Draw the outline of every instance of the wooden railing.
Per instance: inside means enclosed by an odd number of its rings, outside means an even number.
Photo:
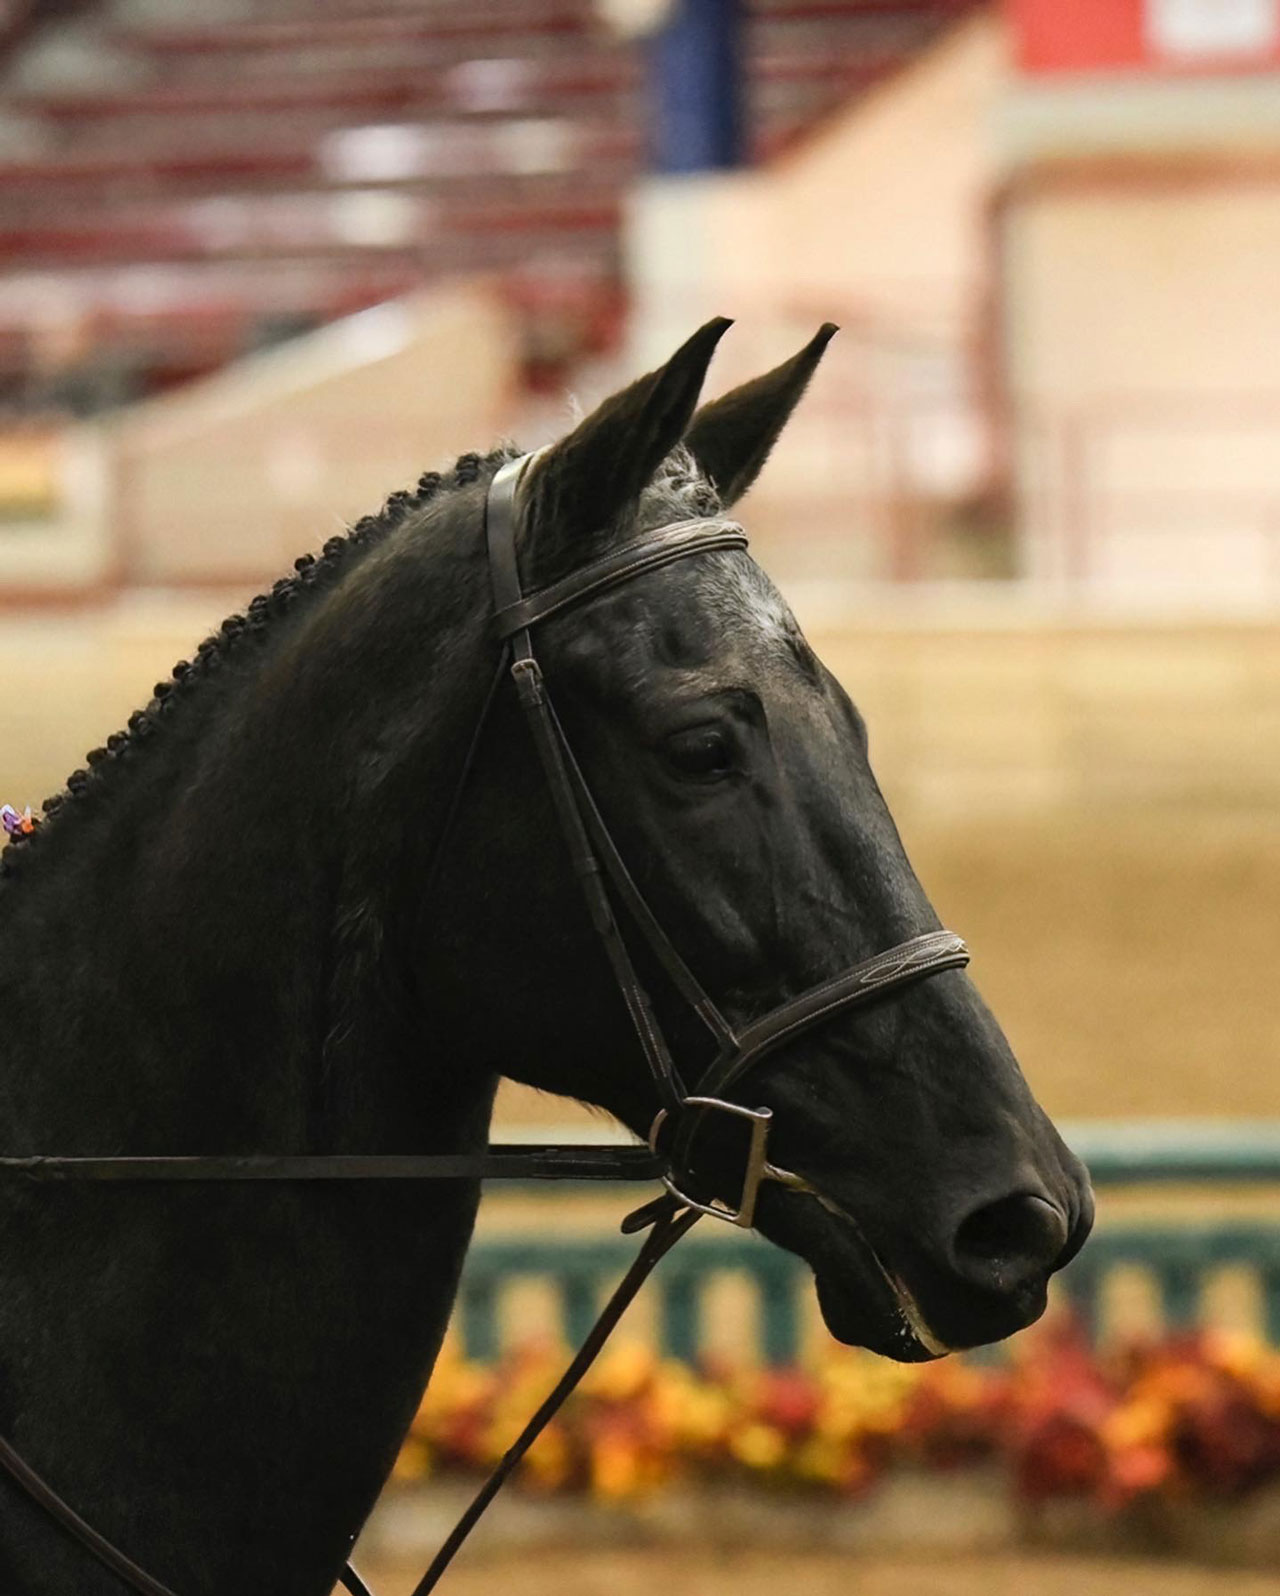
[[[1256,1280],[1260,1310],[1257,1329],[1280,1346],[1280,1201],[1274,1218],[1183,1219],[1177,1209],[1162,1211],[1152,1220],[1107,1218],[1107,1195],[1121,1188],[1275,1188],[1280,1196],[1280,1124],[1147,1123],[1075,1128],[1068,1138],[1088,1163],[1101,1199],[1098,1227],[1088,1246],[1056,1283],[1088,1328],[1099,1331],[1108,1283],[1119,1269],[1139,1269],[1152,1284],[1164,1327],[1175,1330],[1200,1322],[1207,1285],[1224,1268],[1246,1269]],[[656,1339],[665,1355],[692,1362],[706,1344],[705,1299],[713,1279],[728,1273],[746,1282],[755,1300],[755,1352],[763,1362],[789,1364],[802,1355],[806,1302],[813,1289],[803,1262],[754,1236],[706,1225],[665,1260],[647,1289],[653,1294]],[[563,1337],[574,1344],[584,1337],[607,1290],[634,1257],[635,1242],[618,1236],[553,1237],[542,1235],[479,1239],[473,1244],[463,1276],[455,1322],[463,1351],[470,1357],[488,1362],[500,1351],[502,1297],[518,1282],[535,1278],[554,1292]]]

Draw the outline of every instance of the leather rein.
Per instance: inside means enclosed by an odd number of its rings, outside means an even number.
[[[621,547],[533,594],[525,594],[519,575],[517,493],[532,454],[504,463],[487,490],[485,529],[500,660],[465,757],[435,856],[438,865],[464,795],[485,727],[504,678],[512,680],[538,755],[572,865],[655,1087],[658,1107],[647,1145],[494,1144],[479,1154],[372,1155],[13,1156],[0,1158],[0,1182],[181,1182],[466,1179],[660,1181],[665,1192],[622,1221],[625,1233],[650,1228],[641,1250],[553,1391],[484,1484],[413,1591],[413,1596],[429,1594],[486,1507],[580,1379],[660,1258],[704,1215],[749,1229],[765,1181],[810,1191],[806,1180],[768,1161],[769,1108],[750,1108],[726,1095],[761,1058],[835,1015],[873,1002],[928,976],[969,963],[964,940],[946,930],[921,934],[843,971],[735,1030],[689,968],[644,900],[613,841],[553,706],[532,642],[539,623],[589,602],[638,576],[694,555],[747,548],[742,526],[720,518],[677,522]],[[615,899],[675,989],[710,1032],[718,1051],[693,1092],[688,1091],[634,964],[614,909]],[[56,1523],[139,1596],[175,1595],[94,1529],[27,1463],[7,1439],[0,1437],[0,1468]],[[692,1165],[695,1140],[705,1123],[719,1115],[748,1133],[740,1186],[732,1204],[700,1189]],[[339,1579],[351,1596],[372,1595],[349,1563]]]

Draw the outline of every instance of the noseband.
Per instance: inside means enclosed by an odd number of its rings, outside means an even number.
[[[762,1058],[840,1013],[875,1002],[923,978],[968,964],[964,940],[946,930],[921,934],[837,974],[735,1030],[699,982],[652,913],[614,843],[555,710],[532,643],[536,627],[650,571],[696,555],[746,549],[747,537],[739,524],[720,518],[676,522],[626,545],[531,594],[522,590],[517,549],[517,493],[531,454],[506,463],[491,480],[484,515],[499,662],[461,769],[431,869],[436,875],[501,683],[510,676],[532,736],[572,867],[655,1088],[655,1113],[647,1147],[523,1144],[490,1146],[483,1154],[94,1157],[0,1157],[0,1180],[186,1181],[406,1179],[659,1180],[666,1190],[622,1222],[628,1232],[652,1227],[642,1249],[557,1386],[488,1479],[412,1594],[426,1596],[497,1491],[581,1377],[659,1259],[704,1215],[750,1228],[764,1182],[811,1191],[805,1179],[773,1164],[768,1157],[771,1110],[746,1106],[729,1095]],[[671,984],[712,1036],[717,1052],[692,1093],[687,1087],[633,961],[614,909],[615,899]],[[0,1465],[37,1505],[140,1596],[174,1595],[89,1525],[0,1436]],[[695,1141],[710,1120],[735,1123],[749,1131],[746,1154],[733,1202],[707,1188],[694,1169]],[[371,1595],[349,1564],[340,1579],[352,1596]]]

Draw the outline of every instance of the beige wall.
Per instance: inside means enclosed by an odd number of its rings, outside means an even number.
[[[1064,618],[1046,627],[872,630],[819,639],[819,645],[871,714],[872,754],[914,860],[944,919],[972,940],[975,977],[1003,1022],[1040,1096],[1056,1116],[1280,1115],[1280,1008],[1267,972],[1280,941],[1280,630],[1275,626],[1083,625]]]
[[[762,175],[757,189],[728,187],[714,218],[723,240],[717,259],[719,282],[732,298],[851,304],[891,320],[953,323],[967,317],[986,280],[985,202],[995,173],[987,125],[1007,82],[1006,39],[993,13],[957,26],[936,46]]]
[[[787,429],[751,506],[756,527],[779,534],[769,547],[772,568],[789,574],[860,580],[904,573],[915,507],[963,501],[982,487],[992,453],[977,395],[973,355],[987,271],[986,196],[995,177],[986,126],[1006,78],[1004,36],[994,16],[979,16],[951,30],[932,49],[771,166],[729,176],[659,179],[640,184],[630,205],[627,260],[634,315],[627,370],[649,369],[713,313],[739,319],[717,353],[709,393],[756,375],[791,354],[827,319],[842,325],[802,410]]]
[[[1123,591],[1275,602],[1280,598],[1280,300],[1280,166],[1276,166],[1180,181],[1169,170],[1057,181],[1014,191],[1003,228],[1008,380],[1014,405],[1022,517],[1028,569],[1040,579]]]
[[[1274,353],[1280,342],[1280,78],[1273,74],[1189,76],[1072,76],[1011,84],[997,109],[991,132],[1005,175],[998,224],[1005,373],[1015,424],[1015,461],[1025,568],[1040,581],[1103,592],[1275,605],[1280,596],[1280,378]]]
[[[1005,36],[994,16],[980,16],[951,30],[937,45],[772,166],[737,175],[653,180],[640,186],[632,203],[628,268],[634,284],[640,353],[653,353],[671,339],[673,317],[717,312],[751,318],[801,306],[820,317],[863,313],[872,318],[949,326],[966,315],[985,281],[984,203],[995,173],[987,124],[1006,82]]]
[[[1167,173],[1121,179],[1055,183],[1014,206],[1006,231],[1010,276],[1007,286],[1010,375],[1020,397],[1039,402],[1087,403],[1116,394],[1236,396],[1255,389],[1280,394],[1280,293],[1280,171],[1255,176],[1220,174],[1216,180],[1179,182]]]
[[[487,448],[506,430],[514,406],[517,336],[494,285],[478,280],[438,286],[417,296],[373,308],[94,425],[69,426],[60,444],[60,512],[36,525],[0,525],[0,606],[18,607],[40,596],[97,593],[124,585],[267,583],[302,553],[381,504],[390,492],[412,486],[423,470],[445,465],[466,449]]]
[[[1280,592],[1280,164],[1276,78],[1146,84],[1135,80],[1025,84],[1009,69],[1005,35],[994,10],[953,29],[929,52],[771,168],[730,177],[660,180],[641,187],[633,208],[629,256],[636,306],[635,365],[653,364],[707,314],[741,317],[716,364],[715,383],[731,384],[786,356],[824,318],[843,323],[808,402],[782,441],[754,506],[757,523],[776,538],[770,558],[786,574],[853,578],[952,573],[911,544],[947,541],[949,508],[981,502],[995,472],[1013,459],[1020,571],[1053,588],[1164,601],[1276,605]],[[1007,456],[987,405],[1002,381],[1011,401],[1012,445]],[[1001,306],[998,340],[983,315],[990,302]]]
[[[1280,626],[1087,625],[1062,614],[825,614],[798,592],[801,619],[869,717],[875,765],[919,871],[946,921],[972,940],[975,977],[1006,1025],[1045,1104],[1059,1115],[1280,1114],[1280,1011],[1274,981],[1280,867]],[[193,601],[141,596],[107,610],[37,622],[0,621],[0,799],[36,803],[147,695],[151,684],[225,612],[244,600],[242,592]],[[534,1122],[575,1114],[570,1105],[517,1094],[507,1100],[506,1118]]]
[[[489,447],[509,417],[514,391],[515,330],[493,287],[481,281],[435,288],[416,298],[388,303],[236,365],[173,395],[124,413],[110,434],[115,485],[112,513],[119,568],[129,582],[268,580],[304,550],[379,506],[389,492],[411,486],[424,469],[449,463],[464,450]]]

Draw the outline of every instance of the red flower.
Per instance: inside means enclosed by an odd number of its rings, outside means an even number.
[[[1044,1417],[1023,1439],[1015,1459],[1015,1476],[1019,1492],[1033,1501],[1052,1496],[1089,1494],[1102,1487],[1107,1478],[1108,1464],[1106,1450],[1097,1431],[1066,1412]]]
[[[797,1438],[812,1429],[820,1404],[820,1391],[811,1374],[799,1369],[786,1370],[772,1370],[763,1375],[757,1403],[757,1416],[762,1423],[780,1431],[789,1438]]]

